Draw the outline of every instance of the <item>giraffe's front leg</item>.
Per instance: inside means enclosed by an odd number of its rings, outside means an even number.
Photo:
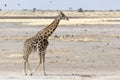
[[[49,44],[48,40],[43,40],[45,41],[44,44],[44,50],[42,55],[43,59],[43,72],[45,76],[47,76],[46,72],[45,63],[45,56],[47,48],[47,47]]]
[[[33,72],[30,73],[31,76],[36,72],[42,62],[42,57],[40,52],[39,55],[39,63],[38,64],[33,71]]]
[[[45,76],[47,76],[45,68],[45,52],[43,55],[43,71]]]

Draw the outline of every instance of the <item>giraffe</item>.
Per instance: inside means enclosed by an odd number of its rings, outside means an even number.
[[[23,53],[24,65],[24,71],[25,75],[28,75],[27,69],[26,71],[27,68],[30,73],[29,75],[33,75],[33,72],[34,74],[39,67],[41,63],[43,65],[42,68],[43,66],[43,71],[44,75],[47,75],[45,69],[45,56],[47,47],[49,44],[48,39],[56,29],[58,25],[62,18],[64,20],[69,20],[68,17],[67,17],[61,12],[59,12],[59,14],[54,20],[51,24],[41,30],[35,35],[32,37],[25,40],[23,49],[24,55]],[[37,52],[39,57],[39,62],[38,64],[33,71],[32,73],[31,71],[28,59],[30,54],[32,53],[30,52]]]

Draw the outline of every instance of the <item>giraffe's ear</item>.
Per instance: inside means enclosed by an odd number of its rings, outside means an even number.
[[[58,14],[62,13],[60,12],[62,11],[57,11]]]
[[[62,13],[64,12],[59,11],[59,16],[64,17],[62,16],[66,16]]]
[[[60,11],[56,13],[60,14],[58,15],[61,15],[62,12]]]
[[[59,14],[63,14],[60,10]]]

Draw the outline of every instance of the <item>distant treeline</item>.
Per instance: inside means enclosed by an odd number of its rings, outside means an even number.
[[[31,12],[40,11],[71,11],[84,12],[94,12],[98,11],[102,12],[106,11],[109,12],[120,11],[120,10],[111,10],[113,9],[107,10],[85,10],[81,8],[80,8],[76,10],[72,10],[74,9],[70,8],[67,10],[45,10],[34,8],[32,9],[23,9],[20,11],[33,11]],[[3,9],[0,9],[1,12],[2,10]],[[17,11],[15,10],[13,10],[13,11]],[[3,11],[4,11],[5,10],[3,10]],[[12,10],[11,10],[11,11],[12,11]]]
[[[109,10],[84,10],[81,8],[80,8],[76,11],[81,12],[90,12],[101,11],[101,12],[108,11],[109,12],[120,11],[120,10],[111,10],[113,9]]]

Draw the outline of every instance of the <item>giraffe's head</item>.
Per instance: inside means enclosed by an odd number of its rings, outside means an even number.
[[[59,13],[59,17],[64,20],[69,20],[69,18],[67,16],[66,17],[64,13],[60,12]]]

